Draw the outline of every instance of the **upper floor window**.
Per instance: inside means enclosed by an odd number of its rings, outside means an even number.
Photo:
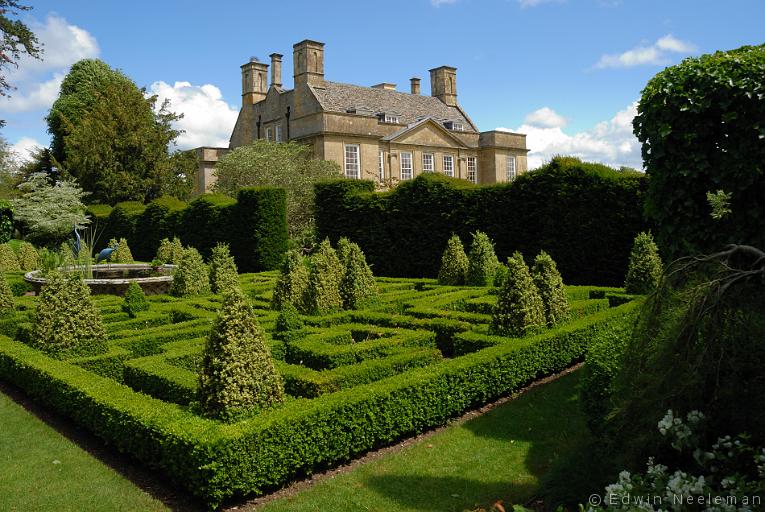
[[[356,179],[360,179],[360,148],[358,144],[346,144],[344,151],[344,169],[346,178]]]
[[[422,159],[423,158],[422,162],[423,172],[434,172],[434,157],[432,153],[423,153]]]
[[[385,178],[384,163],[384,153],[381,149],[381,151],[379,151],[379,178],[380,182],[383,182]]]
[[[277,125],[275,128],[275,142],[280,143],[278,142],[282,142],[282,129],[281,125]]]
[[[467,157],[467,179],[472,183],[477,184],[477,161],[476,157]]]
[[[516,177],[516,157],[513,155],[507,155],[507,181],[513,181]]]
[[[464,126],[462,122],[456,121],[447,121],[443,124],[447,129],[455,131],[464,131]]]
[[[446,176],[454,177],[454,160],[453,155],[443,155],[443,171]]]
[[[387,113],[382,116],[384,118],[382,119],[384,123],[388,123],[399,124],[400,122],[400,118],[398,115],[390,114]]]
[[[271,141],[273,140],[273,131],[272,127],[267,127],[266,130],[266,140]]]
[[[400,152],[400,180],[408,180],[412,178],[413,171],[412,164],[412,152]]]

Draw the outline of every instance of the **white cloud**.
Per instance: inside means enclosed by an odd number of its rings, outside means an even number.
[[[633,103],[609,120],[598,123],[591,129],[570,135],[564,132],[560,126],[542,127],[530,124],[524,124],[516,129],[500,128],[496,129],[527,134],[527,146],[530,150],[528,157],[529,170],[538,167],[556,155],[575,156],[587,161],[594,161],[617,167],[623,165],[639,169],[643,167],[639,143],[632,131],[632,121],[637,113],[637,101]]]
[[[170,100],[170,110],[177,113],[181,113],[185,116],[175,123],[175,127],[185,131],[178,139],[177,144],[179,148],[184,149],[202,146],[227,147],[230,135],[237,118],[239,109],[223,101],[220,89],[213,85],[207,84],[200,86],[193,85],[188,82],[175,82],[173,86],[163,81],[157,81],[150,86],[150,93],[159,96],[158,106],[166,99]]]
[[[44,82],[33,83],[23,88],[22,92],[16,92],[13,96],[0,98],[0,109],[9,112],[20,112],[47,109],[51,106],[58,96],[61,83],[64,77],[63,73],[56,73],[51,79]]]
[[[696,50],[695,46],[691,43],[680,40],[669,34],[658,39],[654,44],[647,46],[638,46],[619,54],[611,54],[603,55],[595,65],[595,67],[600,69],[607,68],[618,68],[631,67],[643,65],[667,65],[670,61],[669,53],[690,53]]]
[[[535,7],[542,4],[549,3],[562,3],[567,0],[517,0],[521,8],[526,8]]]
[[[22,163],[31,160],[31,153],[36,149],[44,147],[44,145],[33,138],[27,137],[23,137],[11,146],[11,152],[13,152],[17,160]]]
[[[552,128],[556,127],[561,128],[567,124],[567,119],[548,107],[543,107],[525,116],[525,123],[536,127],[547,128]]]
[[[430,0],[431,5],[435,7],[439,7],[442,5],[450,5],[454,4],[458,1],[456,0]]]

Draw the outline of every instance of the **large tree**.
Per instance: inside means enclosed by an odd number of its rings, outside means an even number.
[[[6,69],[10,67],[18,67],[18,61],[25,53],[35,58],[39,58],[41,51],[40,45],[34,33],[22,22],[13,18],[18,16],[21,12],[30,10],[31,7],[23,5],[16,0],[0,0],[0,31],[1,35],[0,46],[0,96],[6,96],[13,87],[6,79]],[[0,119],[0,127],[5,123]]]

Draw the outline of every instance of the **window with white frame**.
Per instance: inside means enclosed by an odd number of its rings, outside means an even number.
[[[275,140],[277,143],[282,142],[282,128],[279,124],[275,128]]]
[[[273,140],[273,131],[271,127],[267,127],[266,130],[266,140],[270,141]]]
[[[345,177],[353,179],[360,179],[360,148],[358,144],[346,144],[344,152],[344,163]]]
[[[412,178],[413,169],[412,166],[412,152],[400,152],[400,180],[408,180]]]
[[[379,151],[379,178],[380,182],[383,182],[385,178],[384,161],[384,153],[381,149],[381,151]]]
[[[454,177],[454,160],[453,155],[443,155],[443,171],[446,176]]]
[[[457,131],[464,131],[464,125],[460,122],[454,122],[452,125],[452,130]]]
[[[472,183],[477,183],[477,161],[476,157],[467,157],[467,179]]]
[[[431,153],[423,153],[422,158],[422,166],[423,172],[434,172],[434,155]]]
[[[516,157],[513,155],[507,155],[507,182],[513,181],[516,177]]]
[[[396,124],[400,123],[400,117],[396,115],[386,113],[383,117],[383,122],[386,123],[391,123]]]

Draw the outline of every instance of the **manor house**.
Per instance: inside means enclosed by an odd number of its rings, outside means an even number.
[[[437,172],[483,184],[510,181],[527,169],[526,135],[501,131],[480,131],[457,102],[457,69],[444,65],[430,70],[431,95],[421,95],[420,78],[411,78],[410,92],[399,92],[393,83],[382,83],[369,87],[329,81],[324,76],[324,43],[305,40],[293,46],[294,89],[284,89],[282,81],[282,54],[270,54],[270,84],[268,83],[269,65],[253,58],[241,67],[242,83],[242,106],[229,143],[230,150],[258,138],[277,142],[293,140],[312,145],[315,158],[337,161],[347,178],[369,179],[392,183],[411,179],[424,172]],[[197,148],[201,163],[198,178],[198,191],[208,190],[215,179],[212,172],[215,163],[228,148]]]

